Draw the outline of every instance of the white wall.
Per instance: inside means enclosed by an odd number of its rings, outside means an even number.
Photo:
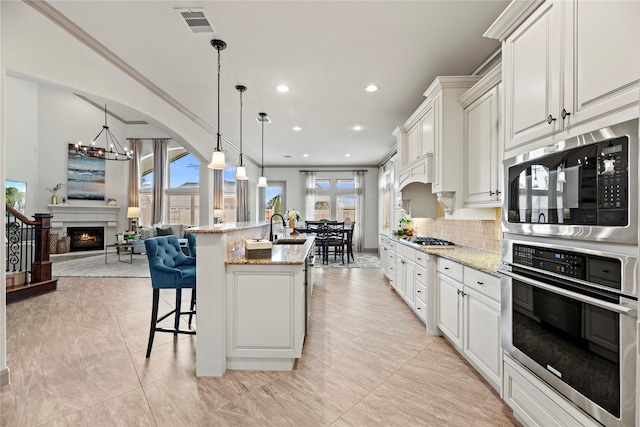
[[[38,83],[7,77],[5,81],[5,103],[11,107],[6,110],[6,121],[5,132],[7,144],[6,149],[6,158],[15,160],[6,162],[6,179],[27,183],[27,195],[25,203],[26,214],[29,218],[36,212],[48,212],[36,210],[36,204],[39,192],[38,187],[38,154]]]

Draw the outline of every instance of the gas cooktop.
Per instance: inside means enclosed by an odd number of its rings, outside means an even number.
[[[453,242],[445,240],[429,237],[417,237],[412,240],[412,242],[424,246],[457,246]]]

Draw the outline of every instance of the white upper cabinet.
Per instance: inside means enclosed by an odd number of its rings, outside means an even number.
[[[539,9],[517,30],[503,43],[503,58],[505,66],[505,108],[506,116],[505,127],[507,138],[505,148],[509,149],[533,140],[548,136],[561,129],[562,121],[557,120],[559,114],[561,89],[560,83],[562,35],[560,26],[562,21],[561,3],[550,2],[545,4]]]
[[[567,136],[559,133],[590,122],[637,109],[639,95],[640,57],[637,53],[640,45],[640,1],[608,1],[604,2],[583,0],[561,1],[548,0],[543,2],[513,2],[484,36],[501,39],[503,43],[503,74],[505,93],[505,147],[507,151],[525,144],[552,136],[558,140]],[[615,122],[629,119],[621,116],[610,120]],[[602,122],[591,127],[601,127]]]
[[[502,148],[500,108],[500,96],[501,66],[497,65],[458,100],[463,108],[465,177],[464,207],[499,207],[501,202],[502,187],[501,174]]]
[[[565,80],[563,106],[570,115],[565,120],[569,126],[605,115],[618,109],[637,106],[639,97],[640,57],[638,53],[640,46],[640,1],[573,1],[564,4],[565,53],[564,76]]]

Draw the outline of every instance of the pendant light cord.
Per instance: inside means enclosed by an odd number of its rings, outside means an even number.
[[[220,81],[221,65],[220,57],[221,59],[220,49],[217,49],[218,55],[217,76],[218,74],[217,88],[218,92],[217,101],[217,119],[218,123],[217,130],[217,140],[216,151],[221,151],[221,145],[220,122]]]
[[[242,123],[243,115],[242,117],[243,107],[243,92],[244,91],[240,90],[240,151],[239,158],[240,162],[239,166],[243,166],[243,144]]]
[[[265,177],[264,176],[264,122],[266,115],[265,115],[263,116],[262,117],[262,137],[261,164],[261,176]]]

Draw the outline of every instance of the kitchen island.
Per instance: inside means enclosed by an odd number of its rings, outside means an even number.
[[[311,235],[288,236],[281,244],[274,244],[269,258],[249,259],[245,256],[244,240],[265,238],[269,233],[269,222],[246,222],[219,224],[208,227],[195,227],[186,232],[196,234],[197,254],[197,315],[196,376],[222,376],[227,369],[266,370],[292,370],[295,359],[301,356],[305,330],[305,260],[313,250],[315,237]]]

